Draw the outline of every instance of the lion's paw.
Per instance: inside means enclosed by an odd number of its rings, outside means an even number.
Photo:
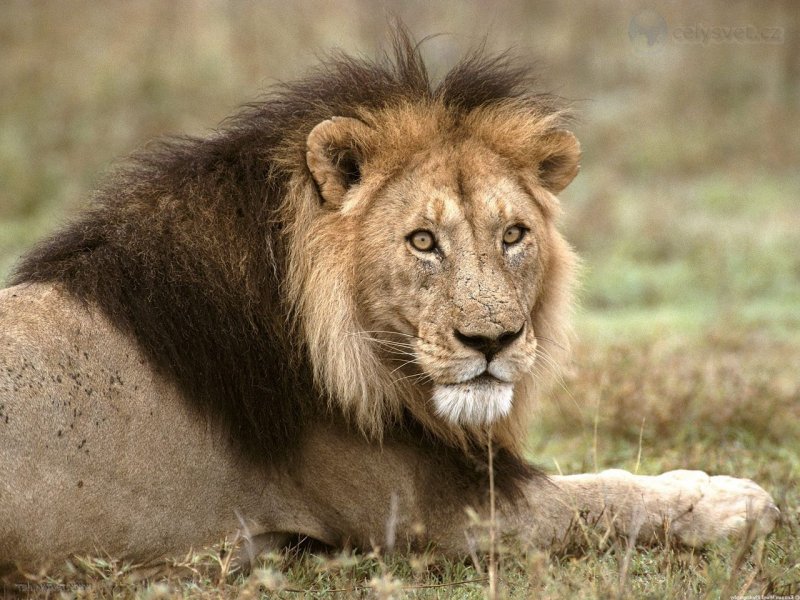
[[[694,546],[705,544],[726,537],[746,534],[760,536],[770,533],[779,521],[780,513],[770,495],[751,480],[724,476],[710,476],[701,471],[678,470],[665,473],[655,478],[661,486],[667,487],[675,503],[668,512],[671,517],[668,525],[670,532],[682,542]]]

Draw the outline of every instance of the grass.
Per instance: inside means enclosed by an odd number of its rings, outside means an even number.
[[[582,98],[576,130],[585,150],[583,173],[563,195],[565,232],[584,259],[581,307],[575,319],[579,341],[569,373],[543,402],[530,438],[530,457],[550,472],[570,473],[617,467],[651,475],[681,467],[752,478],[772,493],[782,509],[783,523],[766,541],[751,546],[735,540],[694,551],[667,545],[635,548],[597,532],[547,552],[524,553],[502,541],[497,555],[500,598],[720,598],[748,594],[800,594],[800,243],[799,176],[800,83],[796,68],[797,11],[778,2],[768,12],[746,4],[673,4],[664,9],[668,23],[781,25],[789,37],[780,45],[669,46],[654,54],[632,54],[625,32],[631,13],[623,4],[585,3],[583,13],[553,4],[531,9],[460,1],[391,6],[417,33],[456,32],[428,43],[436,72],[489,29],[490,47],[540,51],[551,71],[546,83],[567,97]],[[92,3],[0,3],[0,280],[25,248],[76,211],[111,162],[162,132],[204,132],[274,79],[292,77],[314,61],[314,51],[336,45],[371,52],[382,33],[383,17],[370,18],[371,4],[352,0],[348,9],[304,1],[299,11],[273,3],[214,4],[198,11],[193,4],[141,0],[98,12]],[[26,592],[36,597],[274,597],[485,598],[488,588],[486,559],[449,562],[434,555],[328,554],[300,547],[263,557],[250,576],[232,571],[219,547],[189,556],[158,577],[147,578],[131,567],[96,558],[76,562],[58,579],[35,573]]]

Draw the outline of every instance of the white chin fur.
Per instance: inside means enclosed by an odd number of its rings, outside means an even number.
[[[440,385],[435,387],[433,393],[433,399],[436,411],[439,416],[455,424],[466,425],[489,425],[506,416],[510,412],[513,398],[513,384],[501,382],[489,382],[480,381],[449,385]]]

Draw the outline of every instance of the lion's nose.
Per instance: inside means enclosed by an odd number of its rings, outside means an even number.
[[[494,338],[482,335],[470,335],[463,333],[457,329],[454,330],[454,337],[460,342],[466,346],[477,350],[486,356],[487,361],[491,361],[494,356],[512,343],[521,336],[524,329],[524,325],[516,331],[507,331]]]

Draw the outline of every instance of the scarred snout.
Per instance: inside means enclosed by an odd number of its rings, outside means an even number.
[[[536,341],[526,315],[527,310],[516,301],[514,291],[501,278],[477,268],[473,273],[480,273],[480,277],[463,278],[456,287],[450,312],[452,327],[448,334],[439,330],[433,333],[445,342],[437,344],[439,351],[433,361],[423,345],[421,365],[439,377],[434,377],[433,399],[436,412],[443,418],[459,425],[481,426],[490,424],[508,415],[512,408],[515,383],[531,369],[536,348]],[[447,348],[449,352],[441,352],[441,348]]]

